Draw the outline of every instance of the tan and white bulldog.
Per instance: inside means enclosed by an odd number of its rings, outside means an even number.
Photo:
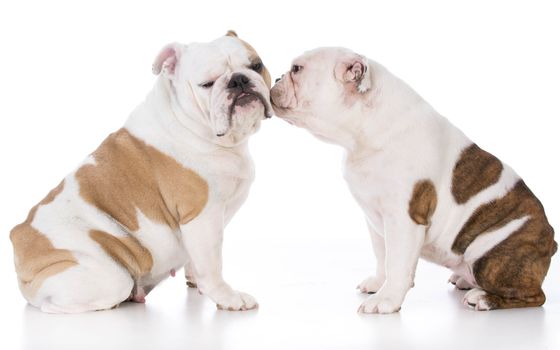
[[[477,146],[403,82],[378,63],[343,48],[319,48],[294,59],[291,70],[283,76],[271,90],[273,108],[278,116],[293,124],[305,128],[320,139],[340,145],[345,149],[344,176],[353,195],[364,211],[378,264],[375,276],[365,279],[358,287],[362,292],[375,293],[363,302],[358,311],[369,313],[391,313],[399,310],[406,294],[413,284],[416,267],[419,257],[450,268],[453,272],[450,281],[461,289],[469,289],[463,301],[477,310],[534,306],[541,306],[546,301],[541,286],[557,247],[542,205],[516,173],[497,158]]]
[[[57,313],[72,313],[111,308],[128,299],[142,303],[146,294],[158,283],[183,266],[190,286],[197,285],[200,292],[209,296],[220,308],[230,310],[245,310],[257,307],[255,298],[235,290],[222,278],[222,239],[224,228],[247,197],[254,175],[254,169],[248,148],[248,137],[258,129],[262,118],[272,116],[269,101],[270,75],[255,50],[231,31],[225,36],[209,43],[173,44],[167,46],[157,55],[152,71],[159,76],[147,98],[133,111],[123,128],[112,134],[76,169],[31,210],[26,220],[11,231],[10,237],[14,248],[15,264],[21,292],[28,302],[46,312]]]

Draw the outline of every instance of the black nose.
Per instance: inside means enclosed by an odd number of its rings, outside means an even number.
[[[277,78],[275,81],[275,83],[279,82],[281,79],[282,78]]]
[[[239,73],[234,73],[231,78],[227,86],[227,88],[231,89],[240,88],[242,89],[248,86],[250,81],[248,77],[243,74]]]

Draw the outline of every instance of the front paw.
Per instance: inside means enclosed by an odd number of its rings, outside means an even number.
[[[357,287],[357,289],[359,289],[361,293],[366,293],[371,294],[375,293],[379,290],[380,290],[386,278],[382,278],[377,276],[370,276],[362,281]]]
[[[377,293],[367,298],[361,305],[358,310],[359,313],[372,313],[387,314],[391,313],[398,312],[404,299],[404,293],[397,291],[391,291],[387,289],[383,288]]]
[[[372,314],[376,313],[383,314],[387,314],[397,312],[401,309],[401,304],[387,297],[381,297],[378,295],[372,295],[362,303],[358,310],[359,313],[367,313]]]
[[[237,291],[233,291],[219,298],[217,298],[216,303],[217,308],[221,310],[236,311],[244,311],[254,309],[258,307],[258,304],[255,299],[251,295]]]

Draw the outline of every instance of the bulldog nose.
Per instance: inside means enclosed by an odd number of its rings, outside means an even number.
[[[239,88],[243,89],[247,86],[248,86],[250,81],[248,77],[243,74],[239,73],[234,73],[231,78],[227,86],[227,88],[232,89]]]

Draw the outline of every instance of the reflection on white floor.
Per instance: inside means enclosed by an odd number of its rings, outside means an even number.
[[[462,293],[446,283],[450,273],[445,269],[423,262],[419,264],[415,287],[409,293],[400,313],[389,315],[358,315],[356,310],[365,297],[353,288],[374,269],[367,268],[369,249],[364,240],[300,241],[298,246],[285,247],[280,241],[254,242],[261,249],[248,252],[242,241],[229,242],[226,251],[226,277],[234,286],[254,295],[260,303],[259,310],[243,312],[218,311],[209,300],[192,289],[187,290],[181,274],[167,280],[150,294],[145,305],[126,303],[114,310],[75,315],[47,315],[24,303],[13,287],[10,300],[3,299],[5,313],[2,318],[11,322],[2,328],[9,331],[0,338],[6,345],[2,349],[225,349],[407,349],[419,348],[442,349],[484,349],[488,348],[537,349],[560,349],[560,284],[557,277],[545,284],[548,301],[543,308],[481,312],[472,311],[461,304]],[[549,276],[558,276],[558,270],[552,270]],[[227,260],[235,262],[235,266],[228,265]]]

